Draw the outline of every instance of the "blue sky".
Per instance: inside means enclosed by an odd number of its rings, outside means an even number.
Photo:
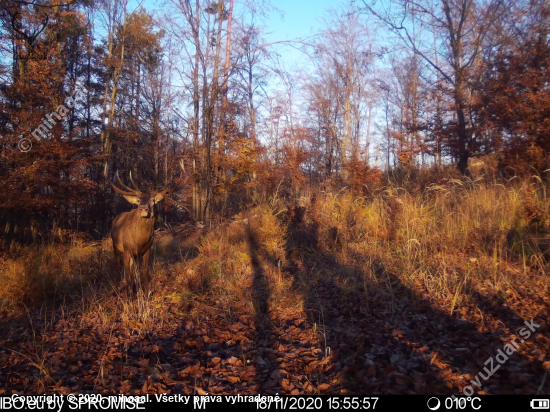
[[[286,14],[282,20],[277,13],[273,13],[268,23],[269,28],[273,35],[282,40],[287,40],[298,37],[304,37],[315,33],[321,26],[321,21],[327,10],[331,7],[335,8],[346,3],[346,0],[272,0],[272,4]]]
[[[311,36],[323,28],[323,18],[327,15],[327,11],[330,7],[342,10],[348,0],[272,0],[272,4],[285,14],[282,19],[279,13],[272,13],[269,18],[265,23],[267,27],[266,30],[271,33],[265,37],[269,41],[291,40]],[[285,52],[282,58],[286,65],[291,66],[295,64],[300,65],[307,61],[307,57],[297,50],[289,46],[286,46],[280,50]]]
[[[299,38],[304,38],[313,35],[323,28],[323,18],[327,16],[327,11],[331,8],[342,11],[350,0],[268,0],[272,5],[278,9],[278,12],[271,12],[267,19],[262,21],[257,20],[257,24],[265,26],[265,39],[269,42],[292,40]],[[293,47],[287,46],[280,46],[276,48],[282,53],[282,59],[286,66],[302,65],[307,64],[308,58]],[[130,0],[129,5],[129,12],[133,11],[139,3],[149,10],[162,10],[163,0]],[[239,7],[239,3],[249,1],[254,2],[254,0],[235,0],[235,7]]]

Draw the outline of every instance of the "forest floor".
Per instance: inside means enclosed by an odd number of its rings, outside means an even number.
[[[158,233],[152,293],[145,299],[142,294],[126,296],[113,281],[114,271],[109,241],[54,247],[34,252],[19,250],[20,256],[2,260],[5,275],[9,266],[16,272],[16,260],[25,260],[24,272],[45,271],[39,264],[46,262],[52,269],[52,254],[64,255],[71,263],[70,269],[55,267],[51,270],[86,272],[65,281],[72,284],[63,289],[59,280],[55,292],[39,290],[45,297],[41,305],[0,308],[0,394],[60,393],[147,394],[464,394],[471,390],[478,394],[550,394],[550,347],[548,275],[535,266],[511,259],[495,261],[496,255],[464,248],[451,250],[445,257],[431,256],[435,261],[448,260],[440,272],[429,271],[424,261],[425,277],[406,270],[399,251],[390,258],[372,250],[372,243],[355,242],[360,248],[351,248],[329,228],[323,232],[319,210],[311,212],[313,219],[309,219],[307,209],[294,206],[280,214],[260,207],[208,231],[184,224],[176,231]],[[451,276],[450,267],[467,268],[452,282],[435,292],[435,276]],[[400,234],[388,233],[388,239],[397,239]]]

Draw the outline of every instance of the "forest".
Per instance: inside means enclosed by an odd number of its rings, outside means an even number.
[[[336,2],[323,12],[314,0],[306,3],[310,13],[321,16],[314,34],[289,39],[279,37],[275,25],[284,25],[284,2],[263,0],[0,0],[0,395],[59,394],[311,395],[476,394],[546,395],[550,393],[550,3],[545,0],[361,0]]]

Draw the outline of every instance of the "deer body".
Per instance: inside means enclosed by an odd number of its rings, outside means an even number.
[[[125,212],[118,215],[113,222],[112,231],[113,247],[120,252],[128,251],[133,257],[142,256],[151,247],[153,239],[154,227],[156,219],[154,217],[150,218],[143,218],[137,213],[139,209],[135,209],[129,212]]]
[[[154,228],[156,220],[155,205],[173,192],[178,186],[167,191],[168,185],[156,193],[151,195],[142,193],[134,182],[130,173],[130,179],[135,189],[132,189],[118,181],[126,190],[122,190],[109,181],[114,190],[118,193],[122,194],[127,201],[139,207],[129,212],[120,213],[114,220],[111,231],[115,259],[119,276],[123,278],[123,284],[128,286],[132,279],[132,261],[143,255],[143,266],[140,278],[142,287],[146,295],[148,294],[150,254],[154,236]]]
[[[138,208],[129,212],[125,212],[120,214],[115,218],[111,232],[116,263],[119,274],[123,275],[125,285],[129,281],[128,277],[131,273],[131,262],[139,257],[143,256],[143,264],[141,276],[141,285],[145,293],[148,294],[148,273],[150,262],[150,253],[153,240],[155,218],[143,218],[138,214]]]

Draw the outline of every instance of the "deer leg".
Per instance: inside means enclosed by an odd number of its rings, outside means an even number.
[[[123,263],[122,252],[121,252],[115,248],[114,249],[114,253],[115,261],[117,268],[117,282],[121,281],[123,277]]]
[[[143,265],[141,277],[141,285],[143,289],[145,297],[146,295],[147,297],[149,290],[149,267],[151,254],[151,250],[150,248],[144,253],[143,258]]]
[[[125,250],[123,254],[124,266],[124,270],[123,287],[128,286],[130,282],[129,281],[133,278],[132,274],[131,261],[131,257],[130,253]]]

